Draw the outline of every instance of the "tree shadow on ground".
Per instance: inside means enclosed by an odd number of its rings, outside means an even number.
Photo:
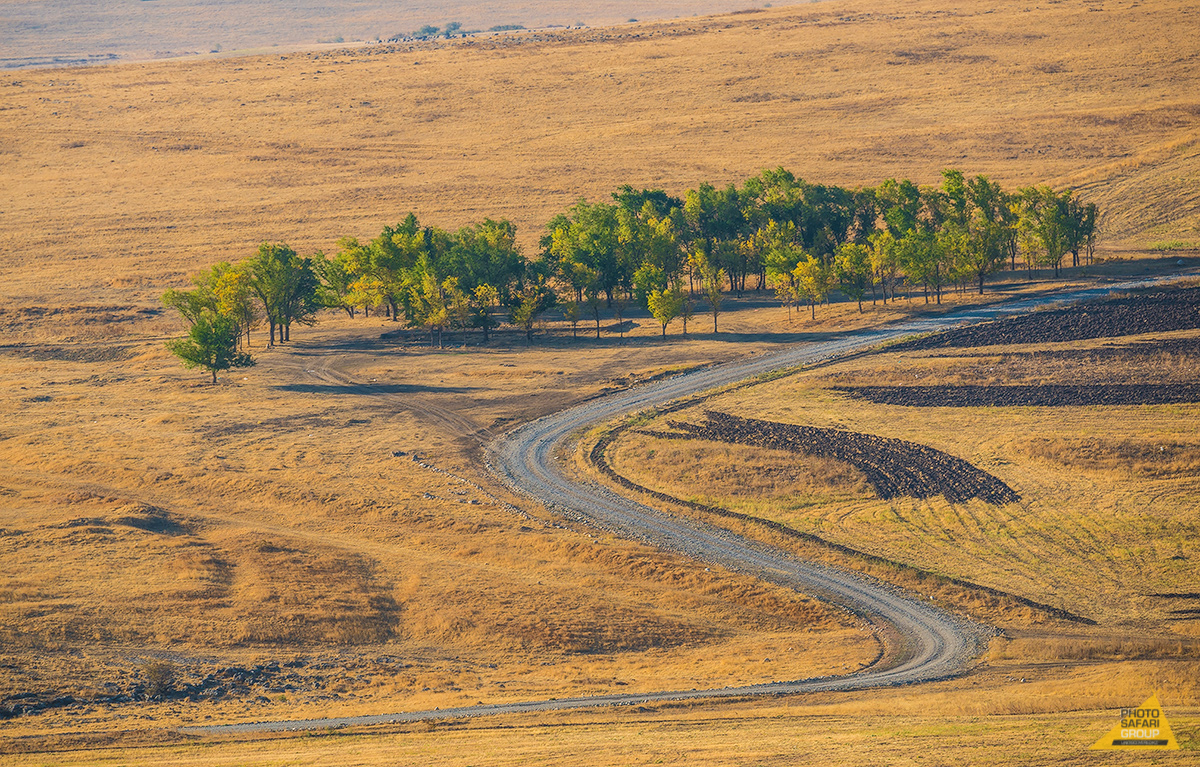
[[[381,383],[356,383],[352,384],[318,383],[298,383],[282,384],[274,387],[279,390],[297,393],[362,396],[363,395],[434,393],[438,394],[464,394],[476,391],[475,387],[434,386],[407,384]]]

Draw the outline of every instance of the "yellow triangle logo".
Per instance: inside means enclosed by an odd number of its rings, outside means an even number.
[[[1152,695],[1140,707],[1131,709],[1122,709],[1120,722],[1106,735],[1090,747],[1092,750],[1111,749],[1156,750],[1177,750],[1179,746],[1162,711],[1156,695]]]

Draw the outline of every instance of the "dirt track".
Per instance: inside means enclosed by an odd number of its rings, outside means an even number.
[[[750,419],[708,411],[706,424],[696,425],[674,421],[669,423],[681,433],[646,431],[641,432],[664,438],[695,438],[780,449],[812,456],[833,458],[850,464],[862,471],[879,496],[885,500],[903,496],[925,498],[942,495],[952,503],[963,503],[974,497],[996,505],[1019,502],[1020,496],[1002,481],[965,461],[927,446],[905,441],[846,431]]]
[[[225,733],[298,730],[619,705],[632,705],[679,700],[860,689],[932,681],[964,673],[991,630],[948,613],[915,596],[861,575],[801,561],[781,551],[691,519],[671,516],[624,497],[599,484],[575,480],[557,466],[560,447],[590,426],[765,374],[861,351],[903,336],[937,331],[962,323],[988,321],[1007,313],[1028,312],[1051,300],[1083,301],[1135,285],[1129,284],[1090,289],[1051,299],[1031,299],[922,320],[705,368],[598,398],[518,427],[488,444],[489,469],[519,492],[540,501],[563,516],[631,538],[794,588],[852,611],[878,630],[888,646],[884,662],[850,675],[718,689],[599,696],[464,707],[455,709],[319,719],[248,723],[184,728],[191,732]]]
[[[1200,384],[1112,384],[1078,385],[1039,385],[988,386],[982,385],[935,386],[884,386],[832,387],[835,391],[880,404],[920,407],[995,407],[1028,406],[1048,407],[1114,405],[1156,405],[1200,402]]]

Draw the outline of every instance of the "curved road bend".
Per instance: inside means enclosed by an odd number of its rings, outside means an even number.
[[[869,577],[803,561],[768,546],[696,520],[670,516],[593,483],[569,477],[556,466],[555,453],[577,430],[772,371],[813,364],[912,334],[926,333],[1028,311],[1053,303],[1075,302],[1157,282],[1162,279],[1124,283],[951,313],[716,365],[595,399],[526,424],[488,443],[490,469],[518,492],[531,497],[568,516],[623,536],[758,577],[845,608],[890,635],[887,662],[848,675],[715,689],[605,695],[465,707],[403,713],[191,727],[186,731],[213,733],[298,730],[618,705],[633,705],[680,700],[859,689],[932,681],[963,673],[991,631]]]

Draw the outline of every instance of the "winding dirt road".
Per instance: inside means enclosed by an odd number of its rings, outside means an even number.
[[[579,697],[379,715],[252,723],[185,728],[193,732],[241,732],[297,730],[617,705],[632,705],[681,700],[857,689],[918,683],[951,677],[966,672],[991,630],[866,576],[802,561],[782,551],[692,519],[672,516],[627,498],[603,486],[572,477],[559,466],[557,456],[574,435],[600,423],[778,370],[819,363],[908,335],[943,330],[956,325],[981,322],[1059,302],[1077,302],[1150,283],[1129,282],[1047,297],[1040,297],[922,319],[708,367],[592,400],[523,425],[487,443],[490,470],[518,492],[531,497],[569,518],[632,539],[782,585],[847,609],[876,628],[888,649],[876,665],[848,675],[727,688]]]

